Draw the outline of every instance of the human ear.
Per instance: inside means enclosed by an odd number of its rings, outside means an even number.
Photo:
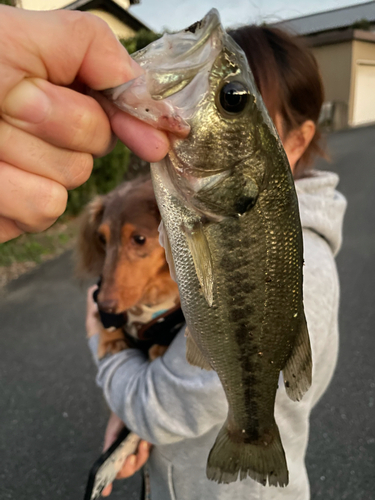
[[[289,132],[287,136],[283,141],[283,145],[288,158],[289,162],[292,172],[293,172],[295,168],[297,163],[307,149],[315,134],[316,128],[315,123],[311,120],[307,120],[299,127]]]

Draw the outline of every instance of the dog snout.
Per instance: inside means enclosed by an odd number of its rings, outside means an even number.
[[[98,307],[101,311],[112,314],[117,312],[118,302],[117,300],[106,300],[100,301],[99,299],[98,303]]]

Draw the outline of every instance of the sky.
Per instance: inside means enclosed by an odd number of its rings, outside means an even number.
[[[132,6],[129,11],[131,13],[154,31],[162,32],[164,28],[175,31],[185,28],[201,18],[213,7],[217,8],[221,16],[222,24],[226,27],[234,27],[241,24],[258,23],[264,21],[269,22],[301,16],[361,3],[366,3],[362,0],[244,0],[141,0],[141,4]]]

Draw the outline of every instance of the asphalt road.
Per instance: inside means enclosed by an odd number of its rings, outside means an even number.
[[[108,410],[94,381],[95,369],[86,345],[84,329],[85,292],[73,278],[70,255],[66,254],[10,284],[1,300],[0,369],[0,500],[59,499],[82,500],[88,469],[100,452]],[[340,189],[348,198],[349,204],[345,222],[344,245],[338,259],[342,291],[340,318],[341,345],[338,369],[329,390],[313,412],[311,424],[311,436],[307,459],[313,499],[334,499],[367,500],[375,498],[375,377],[374,373],[375,337],[374,295],[375,269],[372,259],[375,254],[375,126],[332,134],[329,140],[334,163],[322,167],[337,171],[341,178]],[[138,498],[139,477],[116,484],[116,491],[111,498],[133,500]]]

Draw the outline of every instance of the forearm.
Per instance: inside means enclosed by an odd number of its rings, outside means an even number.
[[[208,372],[188,365],[181,353],[181,346],[184,342],[183,333],[168,350],[166,355],[150,363],[140,351],[133,349],[128,349],[97,362],[98,368],[97,383],[103,389],[105,397],[110,407],[125,423],[133,431],[152,444],[167,444],[204,434],[214,425],[224,421],[227,411],[227,407],[224,394],[217,376],[215,372]],[[94,336],[89,342],[95,358],[97,340]]]

